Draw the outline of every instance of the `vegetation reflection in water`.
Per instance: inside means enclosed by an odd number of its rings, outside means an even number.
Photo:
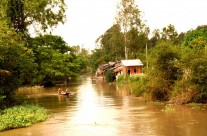
[[[69,87],[70,91],[77,94],[73,97],[68,97],[56,95],[58,88],[53,88],[41,90],[36,90],[36,94],[32,93],[31,101],[35,103],[50,109],[53,114],[52,118],[45,122],[34,125],[30,127],[8,131],[0,133],[0,136],[12,135],[19,136],[35,135],[44,136],[50,134],[51,136],[60,135],[66,136],[69,135],[75,136],[86,135],[90,136],[94,135],[103,136],[117,136],[136,135],[140,136],[147,135],[169,136],[182,135],[187,135],[194,136],[207,134],[206,126],[207,112],[205,105],[171,105],[167,107],[173,107],[174,110],[166,112],[161,111],[167,109],[165,104],[149,102],[139,101],[135,98],[124,92],[120,86],[118,87],[114,84],[109,84],[102,82],[93,80],[85,77],[81,83],[82,84],[70,85]],[[63,86],[64,90],[67,86]]]

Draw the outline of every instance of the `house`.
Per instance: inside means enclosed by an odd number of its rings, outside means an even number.
[[[142,68],[143,64],[139,59],[136,59],[132,60],[121,60],[120,65],[119,63],[116,67],[116,64],[113,70],[116,75],[119,73],[123,75],[137,75],[142,73]]]
[[[141,74],[142,72],[142,68],[143,64],[139,59],[135,59],[133,60],[121,60],[122,70],[122,74],[125,75],[130,75]]]
[[[100,65],[98,69],[96,71],[96,75],[94,76],[99,77],[101,77],[99,76],[103,77],[105,72],[108,70],[113,69],[113,68],[116,64],[118,62],[111,62],[104,64]]]
[[[100,65],[96,72],[95,77],[100,77],[104,78],[104,75],[107,70],[111,70],[113,71],[115,76],[119,75],[117,74],[126,75],[138,75],[142,73],[142,68],[143,64],[139,59],[135,59],[133,60],[123,60],[115,62],[111,62],[104,64]]]

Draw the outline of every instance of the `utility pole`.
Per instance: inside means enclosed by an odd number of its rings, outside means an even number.
[[[147,70],[148,72],[148,52],[147,41],[146,43],[146,58]]]

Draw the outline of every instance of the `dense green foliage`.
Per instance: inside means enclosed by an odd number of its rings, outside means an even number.
[[[112,70],[107,70],[105,74],[105,79],[107,82],[111,82],[115,81],[115,76]]]
[[[165,27],[161,31],[157,29],[152,33],[152,37],[149,39],[147,27],[142,22],[140,14],[141,13],[136,5],[135,6],[133,0],[128,1],[124,0],[118,4],[118,11],[117,22],[101,36],[98,38],[99,48],[94,51],[91,56],[92,58],[91,64],[94,71],[101,64],[107,63],[110,61],[117,61],[125,58],[134,59],[140,58],[144,64],[150,64],[144,67],[145,75],[142,77],[137,77],[136,80],[133,80],[134,77],[119,77],[117,81],[124,79],[124,82],[130,82],[132,91],[138,96],[143,95],[148,97],[149,99],[161,101],[170,101],[174,103],[204,102],[207,102],[207,60],[206,56],[207,42],[207,26],[198,26],[196,30],[191,30],[185,33],[178,34],[174,26],[171,23],[169,26]],[[133,17],[133,19],[129,18]]]
[[[91,57],[91,64],[94,71],[101,64],[107,63],[110,61],[115,61],[124,59],[125,48],[126,44],[127,48],[128,58],[133,59],[140,59],[144,64],[144,76],[138,77],[126,77],[118,76],[118,82],[126,82],[130,84],[130,90],[138,96],[144,96],[151,100],[160,101],[169,101],[173,103],[180,103],[180,104],[192,102],[196,102],[207,103],[207,59],[206,55],[207,51],[207,26],[198,26],[195,30],[191,30],[185,33],[178,34],[174,26],[171,23],[169,26],[165,27],[161,31],[157,29],[152,33],[152,37],[148,40],[148,33],[141,31],[132,27],[127,27],[126,31],[121,30],[122,26],[118,26],[121,24],[115,24],[102,35],[98,40],[98,48],[93,51]],[[127,44],[124,42],[127,36]],[[147,61],[149,65],[146,67]]]
[[[22,85],[50,85],[47,83],[51,83],[51,85],[56,82],[60,83],[67,82],[69,78],[77,76],[79,72],[86,69],[87,65],[88,52],[81,52],[77,53],[73,48],[68,46],[68,44],[59,36],[49,35],[39,35],[36,32],[36,37],[31,37],[29,33],[29,29],[33,26],[37,28],[35,31],[42,32],[42,31],[46,32],[50,28],[55,26],[60,22],[64,23],[65,19],[65,5],[64,0],[18,0],[2,0],[0,3],[1,10],[0,15],[0,80],[0,109],[20,103],[16,101],[15,91]]]
[[[34,62],[32,50],[29,49],[25,47],[25,43],[22,39],[21,35],[16,34],[15,30],[8,27],[6,23],[2,21],[0,21],[0,50],[1,54],[0,55],[0,70],[8,71],[6,72],[10,74],[0,74],[0,95],[2,99],[0,101],[1,109],[3,105],[4,106],[12,105],[13,101],[13,96],[14,92],[17,88],[23,81],[30,80],[30,79],[34,73],[36,66]],[[7,39],[12,39],[10,40]]]
[[[60,36],[45,35],[43,36],[38,37],[31,39],[30,38],[30,43],[28,46],[28,48],[32,49],[34,53],[35,59],[35,63],[37,64],[37,68],[38,70],[36,75],[38,75],[33,82],[33,83],[38,84],[36,83],[40,84],[49,81],[61,81],[68,80],[69,77],[75,77],[79,71],[87,66],[83,66],[85,62],[81,62],[78,56],[74,54],[74,52],[71,47],[68,46],[65,42]]]
[[[121,29],[119,25],[117,23],[110,28],[102,35],[97,39],[97,43],[99,47],[100,48],[101,48],[104,55],[103,57],[103,61],[107,61],[105,62],[112,60],[118,60],[122,58],[124,58],[124,49],[123,42],[124,44],[123,35],[121,32]],[[99,51],[97,50],[96,50],[97,52]]]
[[[120,84],[124,83],[127,87],[128,86],[130,91],[134,94],[136,95],[134,96],[141,96],[147,91],[145,86],[143,85],[145,84],[149,81],[148,80],[145,76],[125,76],[120,74],[120,76],[119,74],[116,80],[117,83]]]
[[[195,30],[191,30],[185,33],[178,33],[173,25],[171,24],[161,30],[157,29],[152,32],[151,38],[149,38],[149,28],[142,22],[144,22],[141,17],[141,12],[135,4],[133,0],[123,0],[118,3],[116,20],[115,24],[97,39],[97,48],[92,53],[90,63],[94,72],[102,64],[108,63],[110,61],[115,61],[127,58],[130,59],[140,59],[144,64],[143,70],[145,74],[141,77],[131,77],[126,77],[118,76],[118,82],[127,82],[131,84],[131,90],[138,96],[142,95],[147,97],[148,99],[162,101],[170,101],[174,103],[179,103],[200,102],[207,103],[207,59],[206,55],[207,51],[207,26],[198,26]]]
[[[196,102],[207,103],[207,71],[206,45],[207,39],[205,38],[207,35],[207,27],[203,26],[188,32],[185,35],[183,43],[173,42],[179,39],[179,36],[173,40],[162,39],[158,41],[154,47],[150,49],[149,54],[149,71],[144,75],[147,80],[143,85],[142,83],[140,88],[146,88],[144,93],[148,95],[152,100],[156,100],[163,101],[169,100],[174,103],[183,103]],[[134,92],[139,92],[140,90],[139,88]],[[138,81],[137,85],[140,85],[140,81]]]
[[[16,0],[1,0],[0,5],[1,9],[0,18],[4,20],[7,20],[8,24],[14,28],[17,32],[26,33],[27,33],[28,29],[28,27],[34,27],[36,32],[37,31],[46,31],[47,29],[57,25],[60,22],[64,23],[65,19],[65,12],[66,6],[63,0]]]
[[[62,82],[67,81],[69,77],[75,77],[81,70],[86,68],[87,58],[86,59],[87,53],[83,54],[75,54],[75,51],[65,43],[63,39],[59,36],[46,35],[33,38],[29,38],[25,41],[22,35],[16,33],[14,29],[8,27],[7,23],[0,21],[0,29],[2,33],[0,35],[0,52],[1,50],[0,59],[0,70],[9,71],[7,72],[11,74],[0,74],[0,97],[1,95],[0,104],[2,106],[7,106],[15,103],[13,96],[18,87],[24,85],[43,85],[48,82],[55,81]],[[10,38],[12,40],[6,40]]]
[[[49,111],[41,107],[37,106],[30,105],[26,105],[24,106],[18,106],[6,109],[7,110],[0,111],[0,131],[12,129],[17,128],[26,127],[31,125],[35,123],[44,121],[50,117]]]
[[[178,67],[176,65],[177,61],[179,61],[180,57],[178,53],[177,48],[170,42],[159,42],[153,49],[151,53],[150,54],[150,61],[149,63],[151,68],[147,75],[149,79],[149,83],[147,85],[148,88],[153,100],[168,100],[169,96],[170,93],[169,93],[174,83],[179,77],[180,71]]]

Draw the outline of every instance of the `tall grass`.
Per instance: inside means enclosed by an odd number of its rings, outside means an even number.
[[[137,96],[142,96],[144,92],[148,91],[146,90],[146,86],[145,86],[148,80],[147,79],[145,76],[136,75],[132,76],[127,76],[119,75],[118,78],[117,83],[126,83],[130,88],[131,92]]]
[[[23,106],[17,106],[0,111],[0,131],[12,129],[17,128],[26,127],[31,125],[37,122],[41,122],[44,121],[50,117],[49,111],[41,107],[32,105],[25,105]]]

